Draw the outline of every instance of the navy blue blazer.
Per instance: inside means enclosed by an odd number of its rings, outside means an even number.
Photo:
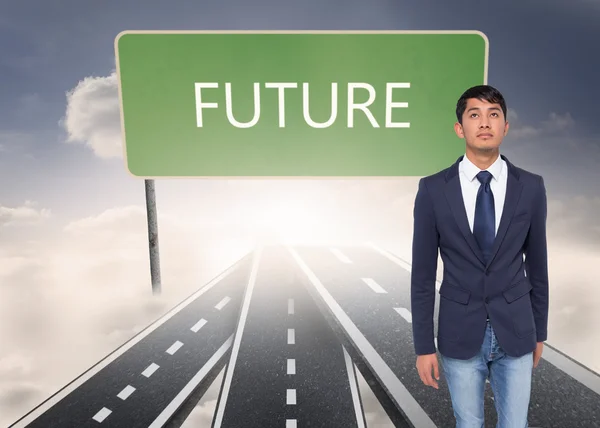
[[[505,156],[501,155],[508,165],[506,196],[503,211],[490,260],[485,265],[482,253],[470,229],[463,201],[458,168],[463,155],[450,167],[420,180],[414,206],[414,227],[412,248],[411,305],[414,347],[417,355],[436,353],[434,341],[434,324],[435,286],[438,249],[443,263],[443,280],[440,286],[437,345],[440,353],[451,358],[467,359],[476,355],[482,345],[488,315],[500,345],[508,355],[518,357],[534,350],[537,342],[546,341],[549,300],[546,229],[547,199],[543,177],[512,165]]]

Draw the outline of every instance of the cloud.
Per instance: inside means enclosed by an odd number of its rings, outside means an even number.
[[[600,325],[600,290],[597,286],[598,268],[600,264],[600,251],[596,248],[595,252],[579,245],[576,241],[568,242],[551,240],[549,246],[550,304],[548,338],[548,342],[578,361],[595,371],[600,373],[600,348],[599,341],[600,337],[595,326]]]
[[[568,112],[563,115],[558,114],[554,112],[550,113],[548,118],[540,123],[537,127],[529,125],[521,124],[517,112],[512,109],[508,109],[507,118],[510,124],[508,135],[516,139],[546,136],[571,129],[575,123],[570,113]]]
[[[27,224],[37,224],[50,217],[51,211],[45,208],[39,209],[35,208],[36,203],[31,201],[26,201],[23,206],[15,207],[10,207],[0,206],[0,227],[3,227]]]
[[[42,393],[38,387],[28,382],[12,382],[5,385],[7,387],[0,389],[0,409],[12,409],[17,408],[25,402],[40,401],[43,397]],[[6,421],[7,425],[10,422],[14,422],[15,418]]]
[[[600,217],[597,212],[600,212],[600,197],[587,197],[580,195],[570,195],[561,200],[549,198],[548,203],[548,215],[547,226],[549,239],[563,243],[576,243],[578,248],[590,251],[595,251],[600,253]]]
[[[67,105],[65,117],[60,122],[68,134],[67,142],[72,142],[82,143],[91,148],[96,156],[105,159],[122,157],[123,153],[118,92],[118,85],[116,71],[105,77],[87,77],[78,83],[75,88],[67,92]]]
[[[185,421],[181,426],[181,428],[192,428],[196,427],[211,426],[218,399],[214,398],[210,400],[201,400],[194,408]],[[221,380],[217,379],[214,384],[221,385]]]

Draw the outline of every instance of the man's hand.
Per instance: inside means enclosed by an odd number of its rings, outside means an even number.
[[[436,389],[439,389],[438,384],[435,380],[439,380],[439,370],[437,357],[435,353],[431,354],[417,356],[417,360],[416,365],[420,377],[424,384],[428,386],[431,386]],[[432,375],[432,370],[433,372],[433,378]]]
[[[533,353],[533,357],[534,361],[533,367],[536,368],[538,364],[541,357],[543,351],[543,347],[544,343],[542,342],[538,342],[536,348]]]

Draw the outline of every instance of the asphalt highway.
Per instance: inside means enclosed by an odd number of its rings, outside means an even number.
[[[400,427],[453,427],[453,415],[450,398],[442,369],[438,390],[423,385],[416,370],[411,326],[410,289],[410,265],[396,256],[374,245],[338,247],[318,246],[276,246],[258,247],[110,355],[18,421],[13,427],[51,428],[66,427],[166,428],[187,405],[205,391],[222,368],[226,367],[211,428],[264,427],[326,427],[364,428],[366,424],[355,366],[359,368],[395,424]],[[529,423],[530,428],[600,427],[600,376],[546,344],[540,365],[534,370]],[[488,382],[485,394],[486,427],[495,427],[496,415],[493,393]],[[436,301],[434,322],[436,331],[439,296]]]
[[[178,311],[162,318],[147,334],[140,334],[133,345],[127,345],[120,355],[103,360],[87,379],[78,381],[49,403],[41,407],[16,425],[34,428],[94,427],[161,428],[180,407],[194,389],[209,387],[202,382],[214,378],[214,371],[222,367],[230,350],[241,301],[248,276],[251,258],[246,257],[213,281],[200,289],[193,298],[183,304]]]

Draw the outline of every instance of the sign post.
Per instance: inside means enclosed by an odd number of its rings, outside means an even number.
[[[427,175],[440,170],[456,160],[465,151],[453,132],[457,99],[468,87],[487,83],[489,39],[480,31],[123,31],[115,38],[115,45],[125,165],[131,175],[145,179],[152,282],[153,292],[160,293],[160,273],[154,179],[179,177],[262,178],[365,178]]]

